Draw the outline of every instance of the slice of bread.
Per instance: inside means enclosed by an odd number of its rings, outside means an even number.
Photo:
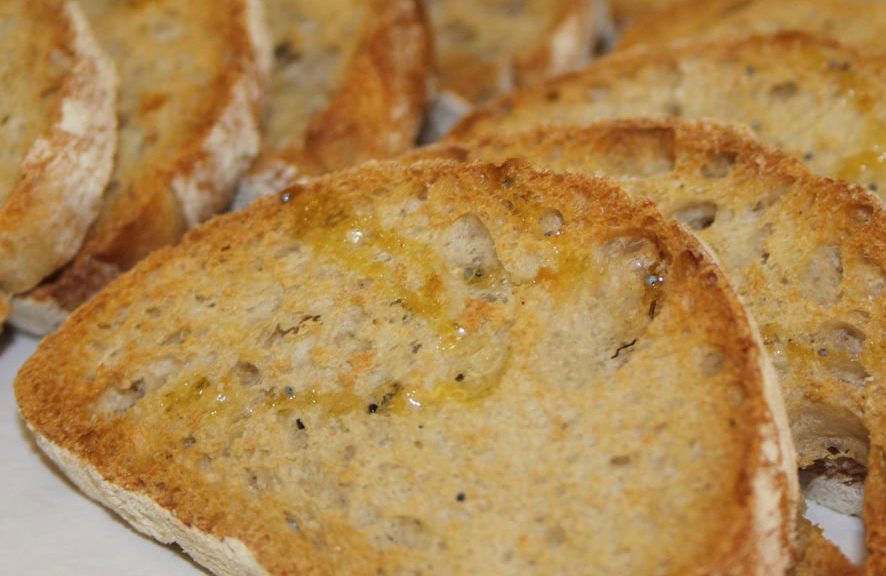
[[[157,251],[77,311],[22,368],[14,385],[21,413],[44,449],[83,490],[156,539],[177,542],[199,562],[222,574],[490,574],[535,572],[541,574],[781,574],[787,566],[797,501],[793,451],[773,370],[745,310],[702,246],[676,223],[665,221],[650,203],[635,203],[606,181],[538,172],[517,161],[499,166],[428,162],[405,167],[391,161],[324,176],[199,227],[176,247]]]
[[[271,79],[261,156],[238,191],[237,207],[248,204],[258,196],[277,191],[291,184],[301,175],[316,174],[353,165],[366,160],[389,157],[413,147],[422,121],[432,69],[432,46],[420,0],[268,0],[266,4],[273,41],[275,59]]]
[[[17,1],[0,3],[0,23],[4,57],[0,67],[4,88],[0,100],[0,283],[0,294],[13,295],[30,289],[73,257],[98,213],[102,192],[110,176],[116,142],[115,99],[117,82],[112,63],[99,47],[83,15],[74,1],[38,0],[31,2]]]
[[[40,334],[51,330],[71,310],[112,278],[154,249],[177,241],[186,229],[228,205],[236,183],[257,152],[259,140],[258,125],[264,75],[271,56],[259,0],[220,0],[209,3],[162,0],[147,2],[119,2],[111,0],[81,0],[81,4],[101,43],[115,59],[121,83],[118,113],[120,123],[119,146],[114,173],[105,193],[101,212],[74,261],[59,274],[13,304],[13,323]]]
[[[579,68],[589,60],[598,34],[604,31],[608,22],[607,3],[599,0],[530,0],[518,2],[511,0],[429,0],[427,5],[434,36],[440,94],[434,104],[429,119],[428,132],[423,139],[431,142],[441,136],[474,105],[481,104],[517,86],[537,82],[549,76]]]
[[[880,0],[804,0],[791,2],[766,0],[685,0],[648,13],[624,31],[618,46],[626,48],[642,45],[650,46],[681,40],[710,39],[759,33],[771,33],[784,30],[801,30],[819,33],[848,44],[864,45],[875,50],[886,49],[886,4]]]
[[[428,3],[429,15],[434,32],[441,91],[450,92],[473,104],[482,103],[517,85],[535,82],[553,74],[565,72],[584,64],[591,55],[595,30],[596,2],[588,0],[529,0],[522,2],[503,0],[433,0]]]
[[[866,463],[872,462],[865,489],[869,496],[886,490],[882,466],[871,455],[882,452],[886,422],[869,404],[882,402],[881,388],[886,382],[886,215],[882,202],[870,192],[835,180],[814,176],[797,160],[757,143],[749,132],[714,124],[673,121],[628,120],[596,123],[586,127],[546,127],[527,132],[485,136],[464,144],[425,149],[415,156],[500,161],[518,156],[545,168],[613,178],[635,197],[653,201],[664,215],[675,217],[694,231],[713,251],[759,326],[779,374],[800,466],[831,474],[817,480],[820,489],[806,494],[845,513],[860,514]],[[870,528],[886,524],[886,509],[869,497],[867,522]],[[871,551],[886,543],[869,539]]]
[[[817,174],[835,176],[886,195],[886,54],[860,51],[808,33],[781,33],[740,39],[664,47],[648,51],[629,51],[600,59],[585,70],[509,94],[470,115],[454,129],[452,138],[514,130],[544,123],[585,123],[597,120],[636,116],[675,117],[739,122],[750,126],[758,138],[805,160],[808,166]]]

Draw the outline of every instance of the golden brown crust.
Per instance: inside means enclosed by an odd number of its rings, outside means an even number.
[[[698,119],[707,118],[749,125],[760,139],[805,160],[815,173],[843,178],[883,194],[886,187],[886,167],[879,152],[886,123],[886,54],[861,51],[815,35],[795,31],[737,39],[666,47],[648,51],[628,51],[601,58],[585,70],[513,92],[475,111],[452,130],[449,140],[464,139],[478,134],[510,131],[544,123],[581,123],[614,118],[647,116]]]
[[[152,250],[176,242],[186,229],[227,205],[237,179],[257,152],[259,110],[267,62],[261,6],[256,0],[225,0],[214,4],[212,12],[205,13],[205,22],[193,25],[210,27],[224,42],[207,43],[206,50],[224,50],[225,54],[209,54],[210,61],[218,63],[196,109],[164,126],[151,126],[149,117],[155,110],[176,105],[167,103],[171,94],[137,93],[132,88],[130,99],[137,97],[138,109],[126,113],[146,117],[147,133],[144,139],[170,138],[169,149],[145,155],[144,161],[128,162],[123,170],[119,166],[124,160],[118,159],[118,172],[107,191],[101,212],[74,261],[50,282],[23,296],[36,306],[48,301],[69,311],[91,295],[82,286],[99,287],[107,280],[109,270],[124,271]],[[109,7],[89,3],[90,17],[109,20],[97,22],[97,27],[112,36],[121,33],[113,22],[127,19],[130,9],[139,17],[137,8],[120,5]],[[179,23],[166,23],[174,29]],[[122,78],[132,84],[137,80]]]
[[[722,414],[716,425],[725,435],[716,446],[734,446],[736,457],[729,460],[729,471],[710,469],[731,485],[715,512],[718,526],[692,527],[694,536],[711,539],[686,561],[703,572],[748,574],[781,572],[788,563],[789,547],[785,539],[795,515],[791,475],[775,420],[777,408],[768,401],[765,355],[760,352],[752,326],[721,272],[697,243],[676,224],[665,222],[649,203],[632,203],[610,184],[574,176],[535,172],[521,163],[466,166],[435,161],[406,167],[393,163],[369,165],[313,181],[280,197],[265,198],[245,211],[215,219],[191,231],[180,245],[153,253],[72,315],[63,328],[43,341],[36,355],[20,370],[15,393],[24,419],[43,440],[73,456],[57,458],[78,463],[77,474],[92,468],[96,476],[141,500],[148,498],[216,541],[232,538],[242,541],[269,573],[368,573],[410,557],[408,549],[383,551],[347,523],[326,525],[316,539],[296,537],[280,515],[294,504],[274,500],[274,493],[246,491],[232,480],[241,471],[229,469],[228,481],[220,483],[181,462],[185,455],[165,428],[140,428],[137,418],[96,412],[96,401],[112,387],[126,391],[139,360],[117,365],[113,351],[101,348],[110,336],[146,341],[157,336],[147,324],[135,335],[128,323],[146,320],[172,304],[201,296],[181,285],[192,266],[202,271],[209,286],[221,287],[215,278],[231,262],[243,267],[242,282],[250,282],[248,269],[267,274],[289,234],[335,225],[343,207],[356,207],[385,188],[384,206],[430,199],[434,225],[452,221],[468,209],[480,213],[497,235],[534,224],[521,215],[522,206],[558,206],[576,245],[604,244],[625,234],[651,239],[668,261],[666,306],[659,309],[663,342],[682,337],[670,323],[684,321],[698,344],[719,350],[723,360],[704,365],[726,388],[703,386],[705,408],[688,412],[693,417]],[[568,266],[556,273],[544,267],[534,272],[555,291],[573,286]],[[227,321],[245,321],[246,308],[221,312],[240,303],[230,299],[214,302]],[[302,212],[329,206],[328,219],[303,221]],[[145,391],[146,411],[158,401],[161,416],[166,396]],[[502,262],[519,267],[511,248],[499,248]],[[213,337],[243,338],[215,324]],[[323,550],[329,542],[342,546],[338,554]],[[159,328],[165,332],[186,326],[170,324]],[[148,346],[140,345],[134,354],[151,353]],[[262,442],[257,430],[247,443]],[[228,354],[226,346],[212,346],[218,353]],[[149,458],[140,450],[154,445]],[[194,420],[193,435],[204,425]],[[109,494],[101,495],[111,505],[117,507]],[[267,261],[253,260],[259,254],[269,256]],[[169,422],[177,428],[189,419]],[[308,524],[295,533],[311,532]],[[451,421],[452,434],[460,425]],[[685,346],[677,354],[690,354]]]
[[[823,34],[845,43],[864,45],[871,49],[886,49],[886,5],[876,0],[806,0],[802,2],[775,2],[764,0],[683,0],[642,15],[635,23],[626,28],[619,42],[619,48],[629,48],[642,45],[650,46],[674,41],[719,38],[755,33],[770,33],[782,30],[801,30]]]
[[[42,119],[45,128],[31,144],[22,160],[14,187],[0,204],[0,291],[16,294],[31,288],[66,262],[75,254],[98,211],[102,191],[110,176],[116,140],[116,121],[114,110],[117,82],[112,63],[99,47],[80,10],[74,2],[42,1],[26,5],[23,17],[32,19],[36,30],[32,33],[52,38],[51,45],[41,46],[45,53],[27,55],[27,59],[38,58],[37,65],[44,69],[60,68],[59,62],[69,61],[57,84],[39,87],[56,102],[47,118]],[[33,78],[16,78],[17,82],[39,82],[39,73]],[[10,58],[26,59],[24,54],[10,54]],[[15,116],[15,110],[6,113]]]
[[[550,169],[575,171],[613,177],[637,196],[654,201],[665,214],[686,218],[687,207],[710,206],[712,211],[697,233],[718,252],[722,263],[760,326],[779,369],[802,467],[811,466],[816,461],[849,458],[869,465],[864,506],[872,563],[882,556],[884,516],[882,452],[886,435],[886,422],[883,418],[884,341],[886,257],[886,211],[874,194],[832,179],[813,176],[796,160],[757,143],[749,132],[714,124],[673,121],[625,120],[595,123],[585,127],[560,126],[500,135],[483,135],[462,144],[441,145],[416,152],[414,158],[446,157],[463,161],[499,161],[516,156]],[[818,304],[816,285],[828,283],[802,264],[817,254],[816,247],[837,250],[840,292]],[[828,336],[830,328],[856,343],[848,352]],[[745,234],[745,229],[764,231],[763,244]]]

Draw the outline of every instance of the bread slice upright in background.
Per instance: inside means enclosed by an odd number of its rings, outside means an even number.
[[[537,82],[550,76],[579,68],[589,60],[596,40],[609,23],[606,3],[598,0],[530,0],[523,2],[508,0],[428,0],[426,4],[434,35],[439,81],[439,95],[432,111],[427,140],[433,140],[445,133],[457,119],[475,105],[481,104],[517,86]]]
[[[675,222],[666,222],[649,203],[635,203],[607,181],[534,171],[520,162],[497,165],[427,162],[414,164],[374,163],[312,180],[192,231],[180,245],[153,254],[76,312],[60,331],[48,337],[17,376],[16,395],[21,413],[44,449],[82,489],[158,540],[178,542],[194,558],[218,573],[463,574],[520,572],[605,574],[694,573],[776,574],[788,566],[797,501],[793,451],[777,383],[752,323],[707,251]]]
[[[475,135],[509,131],[543,124],[586,123],[598,120],[642,116],[662,118],[709,119],[749,125],[757,138],[804,160],[814,172],[857,183],[881,195],[886,194],[886,162],[883,149],[886,138],[886,54],[870,52],[845,46],[826,38],[806,33],[780,33],[738,39],[660,47],[646,51],[628,51],[601,58],[584,70],[508,94],[471,114],[453,129],[450,139],[463,139]]]
[[[872,50],[886,50],[886,4],[880,0],[811,0],[789,1],[755,0],[684,0],[649,12],[625,29],[618,44],[619,48],[628,48],[642,45],[651,46],[677,41],[732,37],[756,33],[772,33],[785,30],[800,30],[818,33],[847,44],[864,46]]]
[[[119,145],[114,172],[104,195],[102,210],[74,261],[57,275],[33,291],[13,301],[13,323],[39,334],[51,330],[73,309],[152,250],[176,242],[187,229],[229,205],[234,186],[258,151],[260,104],[270,53],[259,0],[220,0],[209,2],[82,0],[81,5],[103,47],[114,59],[121,80],[118,109]]]
[[[0,3],[0,24],[4,55],[0,67],[4,87],[0,100],[0,293],[9,296],[28,290],[66,263],[76,252],[98,212],[102,193],[111,172],[116,139],[115,100],[117,82],[112,63],[100,48],[77,4],[69,1],[37,0],[32,2],[10,1]]]
[[[882,202],[872,193],[836,180],[814,176],[799,161],[756,142],[750,132],[705,122],[627,120],[595,123],[585,127],[547,127],[516,133],[486,135],[460,145],[431,147],[415,154],[420,157],[456,157],[468,161],[500,161],[519,157],[544,168],[613,178],[635,198],[653,201],[661,212],[682,222],[711,248],[757,323],[779,375],[800,464],[810,472],[806,495],[845,514],[861,514],[863,492],[870,555],[886,547],[886,539],[876,533],[886,525],[886,512],[879,496],[886,488],[886,470],[880,456],[886,445],[886,425],[882,407],[886,373],[886,216]]]
[[[266,9],[273,40],[274,60],[260,157],[239,189],[235,207],[246,205],[258,196],[278,191],[293,183],[300,176],[317,174],[350,166],[366,160],[390,157],[413,147],[422,122],[433,72],[432,43],[420,0],[267,0]]]

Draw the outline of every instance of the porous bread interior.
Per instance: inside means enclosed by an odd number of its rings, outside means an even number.
[[[880,327],[886,323],[886,218],[881,201],[865,191],[809,174],[800,163],[756,143],[749,132],[713,124],[667,121],[612,121],[577,127],[544,128],[515,134],[483,137],[465,144],[461,152],[467,159],[499,162],[516,156],[545,168],[613,178],[635,197],[653,201],[662,213],[682,221],[713,249],[735,288],[758,323],[784,389],[801,467],[820,459],[852,458],[864,464],[868,453],[868,434],[864,422],[864,396],[869,383],[886,379],[886,339]],[[425,157],[450,153],[445,148],[418,152]]]
[[[368,12],[369,0],[335,0],[320,2],[309,0],[269,0],[266,4],[274,51],[274,64],[268,96],[269,105],[266,109],[263,140],[264,149],[271,152],[302,146],[305,133],[312,118],[325,109],[341,79],[357,45],[362,24]]]
[[[586,70],[507,95],[469,116],[453,129],[453,139],[530,127],[544,123],[586,123],[597,120],[639,116],[714,120],[742,123],[750,127],[758,138],[804,160],[814,172],[855,182],[886,195],[886,164],[882,160],[886,120],[886,54],[862,52],[807,33],[784,33],[734,40],[658,48],[650,51],[629,51],[599,59]]]
[[[799,164],[754,143],[748,134],[715,125],[627,121],[595,124],[587,128],[546,129],[498,138],[488,137],[466,144],[467,158],[497,161],[517,156],[554,170],[571,170],[614,178],[636,197],[653,200],[662,212],[683,221],[716,252],[735,287],[757,320],[784,387],[802,466],[810,465],[815,459],[849,457],[864,463],[867,456],[867,435],[863,422],[865,385],[885,377],[882,330],[886,280],[883,244],[886,221],[881,203],[873,196],[838,183],[807,175]]]
[[[23,369],[16,386],[22,413],[37,433],[86,460],[114,485],[148,495],[183,521],[215,536],[241,539],[268,571],[375,573],[379,566],[459,573],[577,570],[600,573],[750,566],[764,555],[769,567],[784,567],[787,547],[778,528],[786,521],[786,479],[779,471],[777,434],[762,394],[761,360],[746,319],[724,280],[691,239],[647,205],[632,205],[605,183],[536,173],[512,164],[501,168],[425,164],[405,170],[391,164],[329,177],[193,231],[179,248],[158,252],[77,312]],[[774,530],[758,530],[763,517],[775,515]],[[39,359],[45,353],[56,358],[51,373]]]
[[[223,4],[208,10],[203,3],[162,1],[123,3],[112,0],[80,0],[81,4],[103,46],[114,58],[121,80],[118,108],[120,125],[118,150],[115,170],[107,190],[102,211],[87,240],[86,250],[116,263],[125,269],[153,248],[175,241],[188,224],[171,188],[171,178],[185,170],[203,154],[203,141],[217,120],[238,78],[226,72],[251,49],[247,44],[245,14],[247,2],[223,0]],[[136,231],[150,230],[143,244],[126,237],[133,227]],[[154,207],[149,215],[143,213],[146,205]],[[143,222],[153,217],[160,221],[152,223]],[[249,116],[248,108],[240,113]]]
[[[4,89],[0,94],[0,143],[0,207],[4,204],[8,196],[21,176],[20,167],[25,154],[37,138],[59,119],[62,94],[61,86],[74,64],[71,36],[71,31],[57,15],[61,3],[44,1],[30,2],[0,2],[0,27],[5,56],[0,63],[0,76]]]
[[[521,60],[531,59],[536,51],[544,50],[549,37],[561,22],[572,13],[577,18],[590,18],[589,2],[568,0],[529,0],[518,2],[511,0],[428,0],[428,13],[434,33],[440,90],[452,92],[473,103],[481,103],[509,89],[514,83],[514,76]],[[588,56],[591,48],[588,42],[587,51]]]
[[[626,30],[619,43],[620,48],[684,40],[710,39],[736,36],[754,33],[771,33],[783,30],[801,30],[820,33],[846,43],[864,45],[873,50],[886,49],[886,4],[878,0],[808,0],[800,2],[774,2],[770,0],[686,0],[647,13]]]

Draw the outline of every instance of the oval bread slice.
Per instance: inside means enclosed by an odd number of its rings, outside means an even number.
[[[261,155],[238,191],[237,206],[244,206],[261,195],[278,191],[293,183],[297,177],[343,168],[366,160],[389,157],[413,147],[423,118],[429,84],[433,71],[431,41],[420,0],[337,0],[318,2],[311,0],[270,0],[266,3],[274,50],[274,64],[272,70]]]
[[[712,39],[756,33],[771,33],[783,30],[800,30],[818,33],[848,44],[863,45],[872,50],[886,50],[886,4],[879,0],[804,0],[791,2],[766,0],[686,0],[651,12],[626,29],[618,44],[619,48],[629,48],[641,45],[650,46],[683,40]]]
[[[56,277],[13,303],[13,323],[39,334],[53,329],[67,314],[117,275],[154,249],[177,241],[185,230],[229,205],[235,185],[258,151],[260,105],[270,52],[260,0],[217,0],[210,3],[161,0],[146,2],[119,2],[112,0],[81,0],[81,4],[103,46],[113,55],[121,78],[119,147],[115,169],[105,195],[101,212],[74,261]]]
[[[115,98],[117,82],[112,63],[99,47],[83,15],[75,2],[36,0],[3,2],[0,6],[0,25],[4,31],[2,38],[4,57],[0,67],[4,88],[0,101],[0,141],[3,147],[0,153],[0,293],[11,295],[26,291],[63,265],[76,253],[98,212],[102,193],[111,172],[116,141]]]
[[[197,560],[220,574],[538,573],[694,573],[781,574],[788,565],[796,502],[794,458],[775,377],[750,320],[706,251],[676,223],[667,223],[649,203],[635,203],[606,181],[543,173],[514,162],[499,166],[428,162],[407,166],[375,163],[317,179],[196,229],[176,248],[159,250],[76,312],[60,331],[46,338],[16,378],[16,394],[22,414],[46,451],[82,489],[158,540],[177,541]]]
[[[525,128],[544,123],[585,123],[597,120],[640,116],[673,117],[739,122],[750,126],[758,138],[802,159],[817,174],[835,176],[886,195],[886,54],[860,51],[807,33],[781,33],[773,35],[657,48],[653,51],[628,51],[600,59],[585,70],[509,94],[472,114],[455,127],[451,139]]]
[[[464,144],[425,149],[416,157],[443,157],[500,162],[517,156],[544,168],[613,178],[635,198],[653,201],[663,214],[680,220],[711,247],[759,327],[779,375],[800,465],[825,474],[812,480],[805,494],[846,514],[861,514],[866,462],[872,464],[864,490],[871,496],[886,490],[886,470],[868,455],[881,453],[886,445],[886,419],[869,405],[881,401],[886,378],[886,211],[878,197],[859,188],[810,174],[799,161],[757,143],[749,132],[714,124],[672,121],[629,120],[596,123],[585,127],[549,127],[518,133],[485,136]],[[886,510],[873,498],[866,503],[868,528],[886,525]],[[870,550],[886,548],[886,541],[868,530]]]

